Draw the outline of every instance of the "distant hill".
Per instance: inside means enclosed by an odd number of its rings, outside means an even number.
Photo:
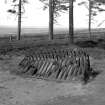
[[[48,28],[32,28],[28,27],[30,28],[22,28],[22,34],[31,35],[45,34],[48,34]],[[0,27],[0,36],[8,36],[10,34],[16,35],[17,31],[17,28],[15,27]],[[56,28],[54,31],[55,34],[68,34],[68,29],[66,28]],[[85,33],[86,32],[87,34],[88,30],[86,29],[75,29],[75,33],[79,33],[77,32],[81,33]],[[105,29],[103,28],[100,28],[96,29],[92,29],[93,33],[94,31],[97,32],[105,32]]]

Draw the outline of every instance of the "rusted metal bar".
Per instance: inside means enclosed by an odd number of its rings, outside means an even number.
[[[61,49],[51,48],[53,49],[41,49],[30,54],[25,56],[23,60],[19,63],[19,67],[23,69],[22,72],[27,74],[30,75],[37,77],[48,78],[49,80],[49,78],[57,80],[62,80],[66,81],[81,78],[85,78],[85,75],[89,74],[90,70],[90,64],[89,55],[85,53],[86,52],[82,50],[84,49],[72,49],[68,48],[64,49],[65,48]],[[88,76],[87,77],[88,79]]]

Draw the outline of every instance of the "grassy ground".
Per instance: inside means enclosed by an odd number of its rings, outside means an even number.
[[[94,40],[90,41],[91,40],[76,39],[74,45],[70,45],[66,39],[62,38],[55,39],[54,41],[49,41],[44,37],[43,36],[43,40],[31,37],[28,37],[28,38],[17,41],[13,40],[13,41],[4,40],[0,40],[0,105],[104,105],[105,103],[105,40],[100,40],[99,41],[100,37]],[[31,50],[36,50],[41,47],[51,48],[54,47],[58,48],[63,47],[81,47],[85,49],[90,56],[91,67],[95,70],[100,71],[100,74],[95,78],[86,84],[84,85],[81,83],[72,83],[74,82],[66,83],[57,83],[53,81],[51,81],[39,80],[34,78],[32,79],[28,78],[24,78],[13,74],[9,72],[11,71],[15,71],[20,68],[18,68],[18,64],[23,58],[27,51]]]

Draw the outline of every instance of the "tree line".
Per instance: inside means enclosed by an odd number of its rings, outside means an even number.
[[[43,9],[46,10],[48,7],[49,11],[49,40],[53,40],[53,29],[54,21],[56,21],[56,18],[59,16],[60,12],[65,11],[69,11],[69,33],[68,35],[69,43],[73,43],[74,41],[74,21],[75,21],[73,17],[74,9],[74,5],[73,7],[74,2],[78,1],[76,0],[38,0],[43,3],[44,3],[44,5]],[[98,15],[98,12],[102,12],[105,11],[101,6],[102,5],[104,5],[105,3],[105,1],[103,0],[85,0],[77,4],[81,6],[82,5],[86,6],[86,8],[87,8],[89,12],[88,17],[89,15],[89,22],[88,20],[89,26],[88,31],[89,29],[90,39],[91,37],[91,28],[92,18]],[[14,6],[13,8],[8,10],[8,12],[15,14],[19,15],[18,16],[18,27],[17,36],[17,40],[20,40],[21,38],[21,16],[24,12],[24,4],[30,2],[27,0],[12,0],[13,4],[14,2]],[[16,11],[16,9],[14,8],[18,7],[18,11]],[[22,11],[22,7],[23,9],[23,10]],[[88,5],[87,3],[88,1]]]

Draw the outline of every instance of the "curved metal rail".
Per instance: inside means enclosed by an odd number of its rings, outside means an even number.
[[[23,74],[29,75],[29,76],[38,78],[54,80],[59,81],[63,81],[78,80],[86,78],[88,78],[88,77],[90,70],[90,63],[89,56],[84,50],[79,48],[71,49],[67,48],[59,49],[54,48],[56,49],[41,49],[37,51],[33,51],[25,56],[24,58],[19,64],[20,72]]]

